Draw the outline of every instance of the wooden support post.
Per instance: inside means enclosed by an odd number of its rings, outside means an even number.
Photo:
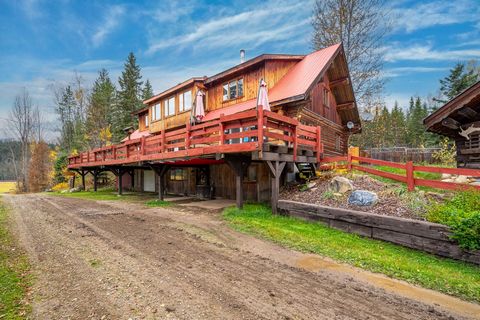
[[[91,171],[94,181],[94,190],[96,193],[98,186],[98,176],[100,172],[98,171],[100,170],[94,169]]]
[[[163,154],[166,150],[166,141],[165,130],[162,130],[161,133],[161,151]]]
[[[170,167],[167,165],[160,165],[156,166],[150,166],[153,171],[157,174],[159,178],[158,181],[158,194],[159,200],[163,201],[164,199],[164,178],[166,173]]]
[[[236,205],[239,209],[243,207],[243,180],[244,174],[249,165],[251,161],[249,158],[240,156],[229,155],[224,158],[230,167],[231,167],[235,174],[236,188]]]
[[[86,186],[85,177],[88,172],[86,172],[83,170],[82,169],[80,173],[82,182],[82,187],[84,191],[86,190]]]
[[[277,208],[279,196],[280,178],[284,168],[285,168],[286,162],[272,161],[267,161],[267,165],[268,165],[270,169],[272,174],[271,185],[272,190],[271,191],[271,202],[272,212],[273,214],[277,214]]]
[[[408,191],[414,191],[415,187],[414,176],[413,163],[412,161],[408,161],[407,163],[406,161],[406,169],[407,187]]]
[[[297,133],[297,129],[298,125],[295,125],[293,132],[293,159],[295,163],[297,159],[298,148]]]
[[[118,173],[117,177],[118,183],[118,195],[122,195],[123,191],[123,175],[124,171],[122,169],[118,169]]]
[[[145,137],[144,135],[141,139],[141,154],[142,156],[145,155]]]

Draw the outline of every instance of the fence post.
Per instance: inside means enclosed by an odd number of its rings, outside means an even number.
[[[414,191],[415,188],[414,175],[413,161],[407,161],[406,164],[406,169],[407,187],[408,191]]]
[[[352,156],[350,148],[348,149],[347,160],[347,170],[350,171],[352,170]]]

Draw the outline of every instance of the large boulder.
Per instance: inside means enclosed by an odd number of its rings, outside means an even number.
[[[365,190],[356,190],[351,193],[348,199],[348,203],[352,205],[361,206],[372,206],[376,204],[378,200],[378,195],[374,192],[369,191]]]
[[[330,182],[329,185],[329,189],[334,193],[339,193],[343,194],[354,189],[352,181],[344,177],[339,176],[335,176]]]

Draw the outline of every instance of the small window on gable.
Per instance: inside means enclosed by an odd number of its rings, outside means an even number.
[[[171,116],[175,114],[175,96],[172,97],[164,101],[164,113],[165,117]]]
[[[243,78],[239,78],[241,79],[236,79],[227,83],[223,85],[223,101],[225,101],[238,98],[243,96],[244,92],[243,82]]]
[[[191,109],[192,107],[192,94],[191,90],[183,92],[179,96],[179,112],[183,112]]]
[[[323,102],[324,106],[329,107],[329,93],[328,89],[324,88],[323,97]]]

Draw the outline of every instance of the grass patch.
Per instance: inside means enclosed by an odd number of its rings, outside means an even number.
[[[118,195],[116,190],[109,188],[105,189],[98,189],[98,192],[92,191],[67,192],[65,193],[57,192],[47,193],[49,194],[67,197],[78,198],[92,200],[119,200],[140,201],[144,201],[155,197],[154,195],[150,194],[131,192],[124,192],[123,195]]]
[[[16,183],[13,181],[0,181],[0,194],[4,193],[8,193],[13,192],[16,190]]]
[[[26,301],[26,294],[31,282],[31,278],[29,274],[29,265],[26,256],[16,246],[12,237],[7,228],[8,210],[2,203],[0,198],[0,289],[0,319],[26,319],[30,311],[30,307]]]
[[[89,261],[91,266],[95,268],[100,266],[101,265],[101,261],[97,259],[93,259]]]
[[[146,205],[150,207],[168,207],[173,205],[173,203],[172,202],[156,199],[157,200],[152,200],[145,202],[145,206]]]
[[[308,222],[298,219],[284,216],[272,215],[271,211],[267,206],[248,204],[241,210],[235,207],[225,208],[224,217],[235,229],[265,238],[297,250],[319,254],[351,265],[399,279],[428,288],[476,302],[480,302],[480,267],[470,264],[454,260],[441,258],[419,251],[381,241],[365,238],[327,227],[319,223]]]

